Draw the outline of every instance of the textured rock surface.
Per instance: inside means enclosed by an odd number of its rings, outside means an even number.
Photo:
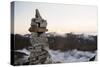
[[[31,23],[31,27],[29,29],[30,32],[46,32],[47,31],[46,27],[47,25],[47,21],[45,20],[41,17],[39,12],[37,8],[36,11],[36,13],[35,18],[32,18]]]
[[[46,28],[47,24],[46,20],[42,19],[42,17],[41,17],[39,12],[37,8],[36,10],[36,13],[35,18],[32,19],[31,26],[29,30],[31,32],[31,36],[30,41],[32,45],[32,47],[29,60],[30,63],[28,64],[40,64],[51,63],[52,62],[50,58],[50,56],[48,52],[49,47],[47,38],[45,34],[45,30],[46,31],[48,30]]]

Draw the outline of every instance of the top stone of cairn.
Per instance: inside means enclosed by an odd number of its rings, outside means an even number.
[[[36,9],[36,11],[35,18],[32,18],[31,22],[31,26],[29,30],[31,32],[43,32],[47,31],[46,27],[47,25],[47,21],[42,18],[40,14],[38,9]]]

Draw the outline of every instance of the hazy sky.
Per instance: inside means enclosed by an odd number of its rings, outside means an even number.
[[[42,3],[26,2],[15,2],[15,12],[14,16],[15,16],[14,20],[15,24],[15,33],[21,34],[25,34],[30,32],[28,30],[29,28],[31,23],[31,19],[35,16],[35,9],[39,9],[40,15],[41,13],[42,18],[46,19],[48,24],[47,26],[48,32],[56,32],[60,33],[63,32],[61,33],[74,32],[97,32],[97,7],[95,6],[91,6],[75,5],[59,4],[46,3]]]

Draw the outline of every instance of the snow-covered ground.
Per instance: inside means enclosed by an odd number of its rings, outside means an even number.
[[[50,55],[52,56],[52,60],[55,62],[65,62],[63,63],[68,62],[84,62],[89,61],[89,59],[93,57],[97,54],[96,51],[94,52],[83,51],[79,51],[75,49],[71,51],[62,52],[58,51],[49,50]],[[95,58],[95,60],[96,60],[96,59]]]
[[[71,62],[85,62],[89,61],[89,59],[97,55],[97,51],[92,52],[86,51],[79,51],[75,49],[73,50],[62,52],[58,50],[57,51],[51,50],[49,50],[49,52],[51,56],[53,62],[58,62],[65,63],[68,62],[66,63]],[[19,52],[22,52],[27,54],[30,55],[30,52],[28,50],[24,49],[20,50],[16,50]],[[25,57],[27,58],[30,56]],[[96,60],[96,59],[95,58],[95,60]]]

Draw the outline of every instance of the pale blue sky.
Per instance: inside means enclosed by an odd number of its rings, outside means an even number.
[[[36,8],[39,9],[40,15],[41,13],[42,18],[46,19],[48,24],[47,27],[49,31],[47,32],[56,32],[61,33],[61,32],[65,33],[70,32],[84,32],[82,33],[89,32],[97,32],[97,7],[95,6],[90,6],[76,5],[58,4],[46,3],[42,3],[26,2],[15,2],[15,16],[14,21],[15,19],[14,23],[15,21],[15,33],[21,34],[25,34],[30,32],[28,30],[29,28],[31,23],[31,19],[33,18],[35,14],[35,10]]]

